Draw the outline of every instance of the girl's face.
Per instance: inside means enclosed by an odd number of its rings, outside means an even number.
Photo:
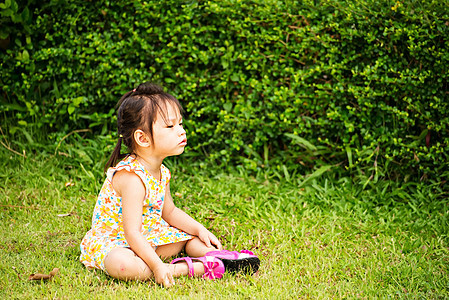
[[[186,132],[183,127],[182,121],[182,117],[178,109],[175,105],[167,104],[167,109],[165,121],[159,112],[153,126],[153,137],[154,143],[153,147],[154,154],[163,157],[164,157],[182,154],[187,143]]]

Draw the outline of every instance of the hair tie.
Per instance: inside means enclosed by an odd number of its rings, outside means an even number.
[[[136,92],[136,88],[135,87],[132,91],[132,92]]]

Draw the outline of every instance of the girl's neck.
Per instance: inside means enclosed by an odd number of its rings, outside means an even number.
[[[140,155],[136,154],[136,158],[155,179],[160,180],[161,180],[161,174],[160,169],[162,164],[162,160],[160,159],[154,158],[144,157]]]

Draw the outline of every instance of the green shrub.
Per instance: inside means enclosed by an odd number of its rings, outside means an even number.
[[[448,84],[449,70],[449,7],[446,2],[434,0],[414,1],[363,0],[295,1],[66,1],[58,0],[42,3],[10,0],[0,6],[2,32],[0,38],[11,40],[4,50],[0,50],[2,73],[1,113],[8,121],[10,134],[15,138],[32,125],[50,131],[49,138],[81,128],[91,128],[96,135],[114,131],[114,105],[121,95],[143,81],[149,80],[160,83],[179,98],[186,109],[191,156],[207,154],[212,161],[245,165],[249,169],[264,168],[311,169],[318,165],[343,165],[368,182],[382,176],[411,175],[417,178],[443,179],[448,177],[449,129]]]

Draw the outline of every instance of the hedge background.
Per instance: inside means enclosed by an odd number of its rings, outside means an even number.
[[[289,1],[103,1],[25,1],[7,0],[0,4],[0,37],[1,77],[0,114],[9,139],[16,140],[37,128],[47,133],[50,141],[57,143],[61,136],[77,129],[91,128],[93,134],[115,134],[114,106],[121,95],[143,81],[150,80],[159,83],[181,100],[187,112],[186,122],[189,140],[188,156],[208,157],[211,161],[241,165],[254,170],[267,167],[309,170],[325,165],[340,165],[365,176],[376,176],[446,180],[449,175],[449,103],[448,99],[449,57],[449,3],[441,0],[407,1],[367,0]]]

